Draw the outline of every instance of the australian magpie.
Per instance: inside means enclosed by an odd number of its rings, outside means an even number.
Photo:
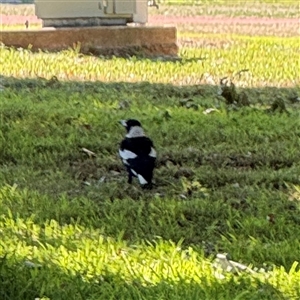
[[[155,168],[156,152],[152,140],[146,136],[140,122],[134,119],[130,119],[128,120],[121,120],[120,123],[126,128],[127,132],[126,136],[122,141],[120,145],[119,154],[124,164],[127,169],[128,175],[128,183],[132,183],[132,178],[137,177],[140,183],[143,188],[152,188],[152,181],[154,166]]]

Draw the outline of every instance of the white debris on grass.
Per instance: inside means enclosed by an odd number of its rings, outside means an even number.
[[[26,260],[25,262],[24,260],[24,265],[30,268],[40,268],[43,266],[41,264],[37,264],[32,262],[28,260]]]
[[[213,112],[218,112],[218,110],[214,108],[210,108],[206,109],[204,112],[203,110],[203,114],[207,115],[208,114],[212,113]]]

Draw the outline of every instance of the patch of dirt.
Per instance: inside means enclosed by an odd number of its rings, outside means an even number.
[[[28,21],[30,26],[31,23],[32,24],[37,24],[42,26],[42,20],[40,19],[35,15],[30,16],[12,15],[2,15],[1,13],[0,18],[2,26],[3,25],[17,25],[24,24],[24,29],[25,27],[25,22]]]
[[[245,30],[249,27],[254,28],[256,27],[269,28],[271,32],[284,31],[290,34],[300,34],[299,25],[299,18],[288,18],[254,17],[237,17],[215,16],[194,16],[150,15],[148,17],[148,25],[153,26],[153,25],[157,26],[174,25],[179,27],[183,26],[183,29],[192,29],[193,26],[201,32],[208,30],[207,27],[211,28],[211,32],[218,32],[227,27],[234,32],[241,27]],[[12,15],[2,15],[1,13],[0,17],[2,25],[20,25],[24,24],[24,30],[25,28],[25,22],[28,22],[30,28],[30,24],[38,25],[42,26],[42,20],[35,15],[28,16]]]
[[[213,24],[219,25],[217,24],[230,25],[236,24],[245,25],[277,25],[290,24],[294,26],[299,26],[299,19],[295,18],[278,18],[256,17],[236,17],[214,16],[189,16],[191,17],[185,16],[169,16],[155,15],[148,17],[150,24],[186,24],[190,23],[195,24],[208,24],[215,25]]]
[[[173,16],[169,15],[165,16],[161,15],[149,16],[149,25],[163,26],[168,25],[176,26],[179,32],[211,33],[220,34],[238,34],[254,36],[256,35],[269,36],[296,36],[300,35],[299,18],[290,18],[244,17],[209,16],[201,15],[203,16]],[[179,38],[180,41],[183,38]]]
[[[256,169],[266,166],[276,171],[280,169],[289,168],[295,163],[291,160],[287,161],[288,160],[272,159],[268,159],[262,156],[249,154],[243,155],[238,154],[229,156],[220,154],[213,154],[204,158],[205,163],[217,168],[223,167],[243,170]]]

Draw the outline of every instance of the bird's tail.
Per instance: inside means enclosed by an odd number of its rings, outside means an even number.
[[[141,185],[143,185],[148,184],[148,182],[141,174],[137,174],[138,179]]]
[[[133,174],[137,177],[141,185],[145,185],[150,184],[152,183],[153,173],[153,171],[155,163],[155,159],[151,158],[137,160],[136,159],[132,165],[131,163],[131,170]]]

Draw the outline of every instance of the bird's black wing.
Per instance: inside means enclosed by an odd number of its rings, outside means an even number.
[[[151,183],[156,157],[156,152],[152,141],[147,137],[139,137],[137,138],[126,138],[121,142],[119,152],[121,158],[128,171],[138,178],[141,184]]]

